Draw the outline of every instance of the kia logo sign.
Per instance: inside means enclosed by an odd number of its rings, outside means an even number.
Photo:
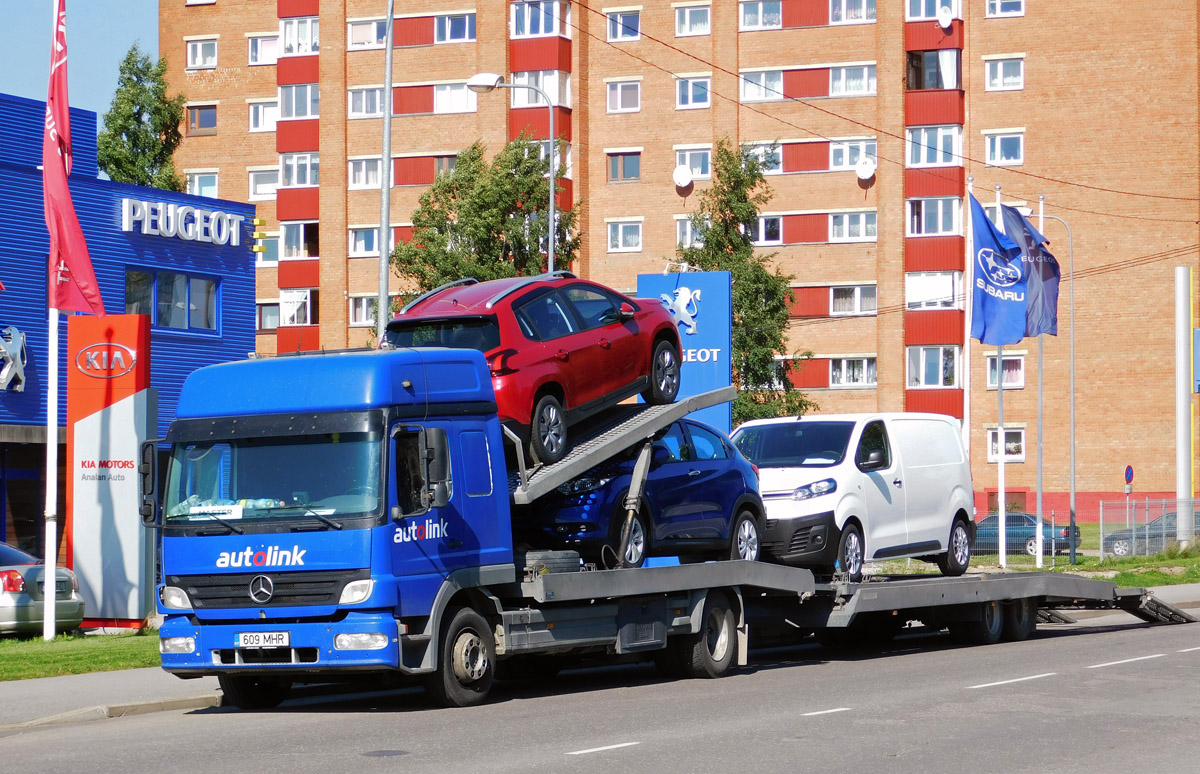
[[[136,350],[123,345],[111,343],[100,343],[84,347],[76,356],[76,367],[82,373],[90,377],[108,379],[120,377],[132,371],[137,361]]]

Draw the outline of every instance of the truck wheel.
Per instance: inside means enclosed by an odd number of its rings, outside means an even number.
[[[679,353],[669,341],[661,340],[655,346],[652,356],[649,388],[641,394],[647,404],[667,404],[674,401],[679,392],[681,378]]]
[[[955,623],[950,625],[951,634],[961,641],[972,645],[989,645],[997,643],[1000,639],[1004,626],[1004,619],[1003,610],[1000,603],[996,601],[982,602],[981,613],[981,620]]]
[[[760,541],[758,529],[758,523],[753,513],[744,510],[739,513],[732,526],[730,550],[728,558],[732,560],[743,560],[754,561],[758,560],[760,551]]]
[[[669,645],[674,651],[683,676],[693,678],[716,678],[725,674],[734,660],[737,648],[737,635],[734,612],[731,607],[728,596],[724,592],[712,591],[706,597],[700,630],[694,634],[675,636]]]
[[[567,453],[567,428],[562,405],[554,395],[544,394],[536,403],[532,412],[530,433],[529,450],[531,456],[537,462],[548,465],[560,461]]]
[[[290,692],[292,684],[290,679],[272,677],[222,674],[218,676],[219,685],[227,701],[240,709],[249,710],[268,709],[276,707],[286,699]]]
[[[861,530],[853,523],[847,523],[842,530],[837,557],[840,571],[846,574],[850,582],[861,582],[863,575],[864,551]]]
[[[957,518],[952,525],[947,553],[938,555],[937,562],[939,569],[943,575],[954,577],[961,576],[969,566],[971,555],[971,549],[969,531],[961,518]]]
[[[1038,608],[1035,598],[1021,598],[1007,603],[1004,607],[1003,639],[1010,641],[1021,641],[1029,638],[1036,629],[1038,614]]]
[[[487,697],[495,678],[495,648],[492,630],[484,618],[470,608],[460,608],[447,611],[442,628],[439,646],[439,662],[437,670],[425,680],[427,694],[438,704],[446,707],[465,707],[482,703]]]

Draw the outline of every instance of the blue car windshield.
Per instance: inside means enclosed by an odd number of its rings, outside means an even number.
[[[739,430],[732,438],[735,445],[750,461],[762,468],[771,467],[828,467],[838,464],[844,459],[855,423],[848,421],[811,421],[800,420],[793,422],[746,427]]]

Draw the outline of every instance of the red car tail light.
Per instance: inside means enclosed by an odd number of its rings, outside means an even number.
[[[490,372],[493,377],[498,376],[504,376],[516,373],[517,369],[512,367],[509,361],[511,357],[517,354],[517,350],[513,349],[504,349],[494,353],[488,357],[488,363]]]
[[[1062,528],[1059,533],[1061,537],[1067,537],[1068,533],[1068,531],[1066,528]]]
[[[17,570],[5,570],[0,572],[0,591],[9,592],[22,592],[26,590],[24,578]]]

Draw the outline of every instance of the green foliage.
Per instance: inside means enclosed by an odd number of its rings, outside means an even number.
[[[775,254],[756,253],[744,224],[756,223],[759,212],[772,197],[758,157],[722,138],[714,147],[712,186],[700,195],[699,208],[691,218],[693,229],[703,244],[678,249],[679,259],[704,271],[730,271],[732,278],[733,336],[732,360],[735,386],[740,390],[732,408],[735,426],[750,419],[805,414],[817,405],[792,388],[789,376],[800,359],[809,357],[811,353],[789,353],[786,348],[786,328],[789,320],[790,284],[792,277],[769,265]],[[782,389],[767,388],[778,384]]]
[[[548,160],[539,158],[540,143],[523,136],[507,144],[490,162],[485,159],[486,148],[478,142],[459,153],[452,173],[438,176],[429,190],[422,194],[412,217],[413,239],[397,245],[391,258],[397,275],[411,280],[423,291],[467,276],[483,281],[514,276],[534,275],[544,271],[544,254],[538,249],[548,232],[547,212],[549,195]],[[556,213],[556,268],[568,268],[578,249],[579,239],[575,232],[578,207]]]
[[[114,181],[183,192],[186,183],[173,166],[173,155],[181,141],[180,125],[183,119],[185,97],[181,94],[169,99],[165,77],[167,65],[165,58],[160,58],[157,65],[134,44],[120,65],[117,89],[110,109],[103,117],[103,128],[98,137],[98,160],[100,168]]]

